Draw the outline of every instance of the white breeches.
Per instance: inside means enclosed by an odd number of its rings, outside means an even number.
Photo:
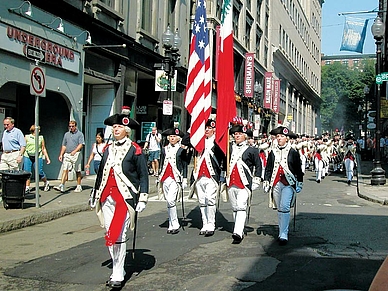
[[[130,224],[129,214],[127,211],[127,215],[120,235],[118,238],[118,243],[108,247],[113,264],[112,273],[110,277],[111,281],[123,281],[125,274],[124,267],[126,252],[126,236],[128,228]],[[104,218],[105,228],[108,232],[114,214],[115,208],[115,202],[110,195],[102,205],[102,211]]]
[[[318,180],[316,181],[321,180],[321,179],[324,174],[323,173],[323,161],[316,158],[314,158],[315,166],[316,176],[316,180]]]
[[[228,193],[232,208],[233,212],[233,215],[235,223],[233,233],[235,233],[241,236],[243,236],[244,228],[246,217],[246,211],[248,204],[248,199],[250,194],[249,190],[245,188],[243,189],[238,188],[234,186],[228,188]]]
[[[195,184],[197,192],[199,204],[201,206],[208,206],[208,205],[212,206],[216,204],[217,194],[217,190],[218,186],[216,182],[211,178],[203,177],[201,177]]]
[[[353,175],[354,165],[354,161],[350,159],[345,159],[344,163],[345,165],[347,179],[348,181],[352,181]]]

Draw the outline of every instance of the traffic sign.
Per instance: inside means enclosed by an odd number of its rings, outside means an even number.
[[[26,48],[26,52],[25,52],[27,57],[36,61],[40,61],[40,62],[44,60],[44,55],[42,51],[41,50],[27,45]]]
[[[35,65],[30,65],[30,94],[33,95],[42,97],[46,97],[46,82],[45,69]]]
[[[379,74],[376,76],[376,84],[382,84],[384,81],[388,81],[388,72],[384,72]]]

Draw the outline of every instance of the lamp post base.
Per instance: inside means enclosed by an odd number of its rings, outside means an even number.
[[[381,166],[381,162],[379,161],[375,161],[374,164],[374,169],[370,172],[372,176],[371,179],[371,185],[384,185],[386,184],[385,171]]]

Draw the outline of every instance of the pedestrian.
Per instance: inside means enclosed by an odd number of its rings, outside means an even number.
[[[19,170],[19,165],[22,161],[26,145],[26,142],[23,134],[21,130],[14,126],[15,120],[11,117],[7,117],[3,119],[4,130],[2,138],[2,149],[3,151],[1,156],[0,165],[0,170]]]
[[[76,173],[77,185],[74,192],[82,192],[81,180],[82,178],[81,168],[81,164],[82,158],[81,151],[85,143],[83,133],[77,129],[77,123],[75,120],[71,120],[68,125],[69,129],[64,135],[60,152],[58,159],[62,164],[62,170],[61,183],[57,186],[54,187],[54,189],[63,193],[65,192],[65,184],[68,179],[68,172],[74,169]]]
[[[217,196],[220,178],[225,180],[226,158],[220,147],[215,142],[215,132],[216,122],[210,118],[205,125],[205,147],[203,151],[199,153],[195,164],[198,166],[193,170],[194,183],[198,198],[202,221],[202,227],[198,235],[210,236],[214,235],[215,227],[216,206]]]
[[[259,153],[257,148],[251,147],[247,143],[249,130],[246,126],[235,121],[233,125],[228,132],[233,136],[234,142],[231,147],[231,155],[229,165],[230,172],[227,175],[226,179],[228,190],[228,196],[232,206],[234,222],[234,227],[232,236],[234,244],[240,244],[244,237],[244,228],[247,215],[247,208],[250,207],[249,203],[252,192],[259,187],[261,179],[262,167],[261,161],[259,157]]]
[[[181,139],[185,134],[177,128],[172,128],[165,130],[162,134],[167,137],[169,143],[162,149],[161,156],[161,171],[159,176],[167,206],[169,220],[169,224],[167,234],[177,234],[179,231],[180,225],[178,220],[176,202],[178,199],[180,192],[183,200],[183,191],[187,186],[187,151],[180,144]]]
[[[35,155],[36,151],[35,142],[35,125],[30,126],[30,134],[26,135],[25,136],[26,143],[26,147],[23,158],[23,170],[25,171],[32,172],[33,167],[35,170],[35,161],[36,163]],[[51,162],[45,145],[45,141],[43,135],[38,134],[38,163],[39,175],[40,179],[44,182],[44,191],[50,191],[50,186],[45,173],[43,170],[43,160],[46,159],[46,164],[50,164]],[[30,177],[26,182],[26,188],[25,192],[27,195],[30,191]],[[40,132],[40,127],[38,127],[38,132]]]
[[[96,141],[92,146],[91,152],[88,160],[86,165],[85,166],[86,169],[90,169],[90,164],[93,160],[93,167],[95,174],[97,174],[103,155],[104,149],[105,151],[106,144],[104,141],[104,137],[102,132],[97,132],[96,137]]]
[[[357,147],[354,141],[354,136],[351,132],[345,136],[345,139],[346,143],[343,148],[344,154],[344,162],[346,171],[347,183],[349,185],[350,185],[353,178],[354,170],[354,168],[356,164],[356,153]]]
[[[153,175],[156,177],[158,176],[159,164],[160,155],[161,147],[160,145],[162,137],[160,133],[158,133],[157,128],[158,127],[152,127],[152,129],[151,133],[148,133],[146,137],[146,141],[144,145],[144,149],[148,149],[149,151],[148,162],[150,162],[152,166],[153,171]]]
[[[92,198],[92,205],[96,205],[96,212],[101,222],[101,226],[105,228],[106,232],[105,239],[112,261],[112,273],[106,283],[107,286],[116,289],[122,288],[125,274],[124,266],[125,262],[126,251],[127,231],[129,227],[132,231],[136,226],[136,218],[135,211],[140,212],[145,209],[148,198],[149,185],[146,159],[142,152],[141,147],[130,139],[131,129],[138,127],[138,123],[125,114],[116,114],[105,119],[104,124],[112,127],[112,133],[115,140],[114,143],[106,147],[97,176]]]
[[[290,138],[296,138],[296,135],[284,126],[280,126],[277,128],[272,130],[269,134],[276,136],[277,142],[277,146],[273,148],[268,157],[263,184],[263,188],[266,193],[269,193],[270,189],[272,188],[269,205],[275,210],[277,210],[278,218],[279,232],[278,237],[279,245],[286,245],[288,241],[288,236],[290,216],[290,209],[294,204],[296,197],[296,193],[298,193],[302,190],[303,184],[303,175],[300,156],[297,150],[293,149],[289,141]]]

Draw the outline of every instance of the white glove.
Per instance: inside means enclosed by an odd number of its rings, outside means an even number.
[[[146,205],[146,203],[142,201],[140,201],[137,203],[136,210],[137,212],[141,212],[145,209]]]
[[[252,185],[252,191],[254,191],[259,188],[260,185],[256,183],[253,182]]]
[[[188,184],[187,183],[187,178],[183,178],[182,185],[182,189],[183,189],[187,188]]]
[[[265,193],[267,193],[271,190],[270,189],[269,181],[264,181],[263,184],[263,189]]]
[[[303,187],[303,182],[297,182],[296,185],[296,193],[300,193]]]

